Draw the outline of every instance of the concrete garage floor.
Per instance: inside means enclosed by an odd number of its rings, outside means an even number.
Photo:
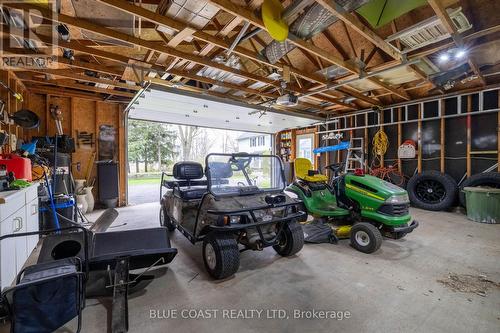
[[[404,240],[385,240],[380,250],[371,256],[352,250],[346,239],[337,245],[322,244],[314,245],[307,244],[297,256],[290,258],[280,258],[270,247],[262,252],[242,252],[240,271],[234,277],[224,281],[212,281],[204,270],[200,244],[193,246],[177,231],[172,234],[172,244],[180,252],[168,267],[155,270],[157,277],[143,292],[129,298],[130,332],[327,332],[337,331],[356,332],[500,332],[500,288],[493,286],[482,296],[472,293],[455,292],[436,280],[447,278],[449,273],[483,275],[500,283],[500,225],[487,225],[470,222],[460,213],[430,212],[412,208],[412,215],[420,222],[420,227]],[[157,225],[159,204],[153,203],[119,209],[121,216],[113,223],[118,228],[138,228]],[[104,332],[107,324],[105,306],[97,300],[89,300],[83,314],[83,332]],[[349,311],[350,317],[342,320],[330,319],[293,319],[294,309],[307,311],[318,310]],[[217,310],[217,319],[181,319],[183,309]],[[238,310],[263,310],[262,319],[251,318],[248,311],[246,320],[222,318],[225,310]],[[286,310],[289,320],[267,318],[266,309]],[[172,309],[177,310],[177,319],[150,319],[150,312],[159,311],[163,317]],[[90,219],[95,219],[99,213],[94,213]]]

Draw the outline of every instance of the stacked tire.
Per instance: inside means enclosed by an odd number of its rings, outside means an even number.
[[[456,181],[450,175],[433,170],[425,171],[419,174],[416,174],[409,180],[406,188],[409,196],[410,202],[415,206],[426,210],[437,211],[447,210],[455,203],[458,189]]]
[[[482,173],[476,174],[466,179],[460,186],[459,197],[460,203],[464,208],[466,205],[465,194],[462,190],[466,187],[475,187],[480,186],[496,188],[500,188],[500,173],[496,172],[486,172]]]

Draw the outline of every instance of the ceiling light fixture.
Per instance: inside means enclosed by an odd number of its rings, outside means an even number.
[[[448,54],[446,53],[444,53],[439,56],[439,61],[442,63],[449,61],[450,58]]]
[[[460,59],[464,58],[465,54],[466,56],[466,51],[462,49],[459,49],[455,54],[455,58],[458,59]]]

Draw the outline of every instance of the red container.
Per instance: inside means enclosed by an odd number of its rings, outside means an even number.
[[[31,162],[28,158],[24,158],[17,155],[11,154],[0,154],[0,166],[3,165],[6,167],[7,172],[13,172],[16,179],[24,179],[28,181],[32,181],[32,171]]]

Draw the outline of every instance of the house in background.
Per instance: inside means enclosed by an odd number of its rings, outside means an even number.
[[[243,133],[237,138],[238,144],[238,152],[245,152],[253,154],[270,154],[272,145],[271,140],[271,135],[259,133]]]

